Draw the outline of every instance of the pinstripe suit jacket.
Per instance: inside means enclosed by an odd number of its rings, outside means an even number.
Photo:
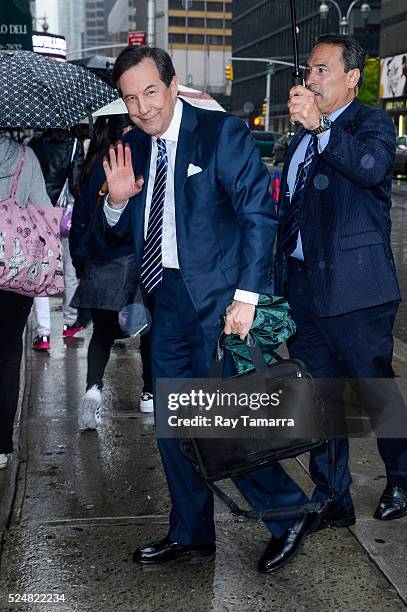
[[[300,227],[307,273],[311,284],[315,311],[319,317],[331,317],[401,299],[390,243],[390,230],[391,186],[395,149],[395,130],[389,115],[385,111],[364,105],[354,100],[337,119],[332,127],[329,142],[324,151],[314,161],[308,177],[301,215]],[[282,176],[279,209],[281,231],[289,201],[287,181],[288,168],[293,154],[305,131],[301,129],[291,143]],[[285,294],[287,262],[281,250],[278,238],[275,262],[275,294]]]

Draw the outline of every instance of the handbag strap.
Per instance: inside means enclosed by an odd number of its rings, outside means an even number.
[[[238,517],[242,517],[253,520],[261,520],[265,521],[274,520],[288,520],[302,517],[305,513],[316,512],[321,513],[326,507],[331,500],[330,498],[324,501],[312,502],[307,503],[300,506],[284,507],[268,510],[244,510],[228,496],[225,492],[212,482],[204,479],[202,480],[206,485],[230,510],[233,515]]]
[[[63,192],[69,189],[69,176],[71,169],[72,164],[75,154],[77,146],[77,141],[78,141],[75,137],[69,163],[66,173],[66,177],[62,188],[60,193],[58,197],[58,202],[62,196]],[[57,202],[57,206],[59,205]]]
[[[97,212],[98,209],[107,192],[108,192],[108,187],[107,180],[105,180],[102,185],[98,193],[98,195],[94,212]]]
[[[336,466],[335,451],[332,447],[332,442],[334,446],[335,441],[328,441],[327,446],[330,467],[329,484],[329,498],[316,502],[309,502],[300,506],[284,507],[271,510],[244,510],[235,502],[221,489],[211,481],[205,479],[197,466],[195,467],[204,483],[230,510],[233,515],[238,517],[242,517],[253,520],[261,520],[265,521],[272,520],[283,520],[301,518],[305,513],[316,512],[322,513],[335,499],[334,482],[335,482]]]
[[[76,152],[77,144],[77,138],[75,138],[74,141],[71,155],[70,164],[71,165],[73,161]]]
[[[261,350],[250,331],[249,332],[244,341],[243,341],[249,352],[251,360],[257,373],[265,373],[268,368]],[[222,330],[217,342],[211,369],[212,377],[217,378],[222,378],[223,374],[225,358],[225,350],[227,350],[226,343],[226,335]]]
[[[15,199],[19,180],[21,172],[23,167],[25,156],[25,149],[23,145],[20,145],[19,160],[16,170],[14,174],[10,193],[9,199]]]

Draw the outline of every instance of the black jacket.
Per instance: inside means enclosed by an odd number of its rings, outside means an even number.
[[[51,140],[44,135],[37,138],[33,138],[29,144],[34,151],[39,160],[44,176],[47,192],[53,205],[55,205],[64,185],[66,179],[69,178],[69,185],[71,193],[75,195],[82,164],[84,159],[84,153],[82,141],[78,140],[74,157],[72,164],[70,164],[74,141],[74,139],[68,139],[59,141]]]
[[[105,180],[105,174],[101,162],[95,164],[90,175],[75,200],[72,216],[72,223],[69,235],[69,244],[71,257],[78,276],[80,276],[84,265],[87,261],[94,261],[105,262],[134,252],[132,231],[128,231],[120,235],[106,233],[101,230],[100,224],[96,222],[94,211],[98,202],[98,194]],[[103,199],[99,204],[103,208]]]
[[[333,123],[329,141],[323,152],[314,158],[308,174],[301,214],[300,227],[307,276],[311,286],[315,312],[320,317],[333,317],[398,300],[400,295],[390,243],[391,222],[390,217],[392,176],[395,151],[395,130],[389,114],[383,110],[363,105],[355,99]],[[294,153],[305,132],[300,130],[290,144],[281,181],[280,200],[280,224],[275,261],[275,295],[285,295],[285,284],[287,260],[282,250],[280,238],[289,203],[287,184],[288,168]]]

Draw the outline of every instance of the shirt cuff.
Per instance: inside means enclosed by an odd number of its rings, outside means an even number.
[[[108,194],[105,195],[104,202],[104,206],[103,208],[106,220],[109,226],[113,226],[117,224],[120,218],[128,203],[128,200],[120,209],[112,208],[108,203]]]
[[[329,141],[331,130],[329,129],[328,128],[318,140],[318,147],[319,153],[322,153],[327,145]]]
[[[259,296],[260,294],[248,291],[237,289],[236,289],[234,297],[234,299],[248,304],[257,305],[259,300]]]

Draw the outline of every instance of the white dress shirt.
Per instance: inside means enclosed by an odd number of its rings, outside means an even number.
[[[175,211],[174,178],[177,147],[183,108],[183,103],[178,99],[175,105],[173,117],[169,127],[160,138],[166,142],[166,146],[168,162],[167,177],[163,217],[162,248],[162,264],[164,268],[172,268],[179,269],[176,232]],[[155,178],[158,149],[156,137],[152,136],[152,147],[149,172],[147,184],[147,189],[144,224],[144,239],[147,235],[148,223]],[[111,226],[115,226],[128,203],[119,209],[114,209],[108,205],[107,199],[105,199],[104,212],[107,222]],[[259,294],[238,289],[235,292],[234,299],[247,303],[258,305]]]

